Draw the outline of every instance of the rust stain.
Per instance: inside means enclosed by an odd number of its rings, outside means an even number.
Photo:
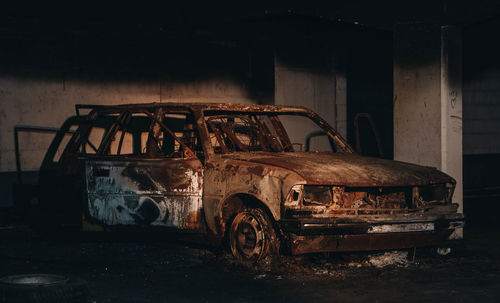
[[[274,223],[277,233],[289,244],[293,254],[313,252],[399,248],[439,243],[445,240],[463,220],[463,216],[457,213],[457,205],[452,203],[455,180],[436,169],[407,163],[359,156],[325,120],[306,108],[286,106],[186,103],[152,103],[103,106],[79,106],[91,110],[69,142],[61,158],[59,176],[75,181],[83,170],[85,198],[89,221],[107,225],[153,225],[191,231],[204,234],[209,232],[220,238],[224,237],[232,218],[247,208],[262,208]],[[307,117],[326,134],[335,146],[334,152],[297,152],[280,118],[283,114]],[[103,141],[90,153],[85,148],[93,124],[107,126]],[[127,126],[134,137],[132,154],[119,154]],[[116,155],[110,152],[115,140],[121,141]],[[133,124],[134,117],[139,114],[141,118]]]
[[[264,169],[263,167],[259,165],[260,166],[254,166],[248,167],[248,173],[260,176],[263,175]]]
[[[189,213],[182,223],[182,227],[185,229],[196,230],[196,229],[200,229],[203,222],[202,218],[203,214],[198,210]]]
[[[455,182],[452,178],[434,168],[424,167],[408,163],[375,158],[369,158],[354,154],[320,152],[308,153],[304,152],[284,153],[273,153],[259,152],[257,153],[239,153],[224,155],[224,158],[250,162],[271,167],[281,167],[295,172],[308,180],[308,184],[324,184],[341,185],[355,187],[423,185],[431,183],[438,183]],[[254,169],[262,170],[262,167]]]

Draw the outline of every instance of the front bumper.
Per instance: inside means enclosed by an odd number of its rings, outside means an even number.
[[[288,241],[290,250],[293,255],[322,252],[338,252],[384,250],[410,248],[417,247],[439,245],[447,241],[451,234],[458,228],[463,227],[464,220],[462,215],[457,215],[450,218],[443,218],[435,220],[421,220],[399,221],[395,220],[389,221],[365,222],[338,222],[322,219],[305,219],[283,220],[281,225]]]

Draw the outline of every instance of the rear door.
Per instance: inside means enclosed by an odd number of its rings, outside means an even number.
[[[165,114],[161,109],[153,113],[120,113],[114,126],[101,133],[102,139],[95,155],[91,155],[85,158],[84,172],[86,195],[86,208],[89,221],[106,226],[133,225],[167,227],[187,231],[201,231],[203,227],[201,223],[203,168],[198,156],[202,150],[197,151],[198,145],[197,133],[192,124],[193,119],[189,113],[175,114]]]

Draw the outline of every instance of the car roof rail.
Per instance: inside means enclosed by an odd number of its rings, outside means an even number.
[[[103,106],[99,105],[95,105],[85,104],[75,104],[75,108],[76,114],[79,118],[80,116],[80,109],[95,109]]]

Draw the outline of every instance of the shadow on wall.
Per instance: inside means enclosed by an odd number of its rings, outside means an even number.
[[[100,35],[59,33],[40,35],[33,33],[29,35],[7,35],[2,37],[4,47],[0,50],[0,59],[1,75],[33,80],[77,82],[87,84],[114,84],[125,83],[157,85],[164,83],[170,91],[178,85],[194,84],[218,81],[222,87],[227,83],[243,88],[245,98],[261,102],[273,95],[273,50],[260,47],[250,48],[244,47],[226,38],[206,38],[202,35],[186,34],[181,37],[171,35],[153,36],[149,35],[133,36],[114,35],[110,36]],[[219,91],[218,94],[224,95],[224,91]],[[182,89],[179,93],[185,93]]]
[[[347,56],[349,61],[347,72],[347,140],[352,146],[356,146],[356,140],[355,117],[359,114],[369,114],[375,126],[378,131],[382,150],[385,158],[393,159],[394,136],[393,109],[393,36],[391,31],[372,31],[364,30],[350,40]],[[359,127],[362,153],[369,156],[380,156],[376,140],[371,125],[365,125],[367,121],[362,119],[359,123]]]

